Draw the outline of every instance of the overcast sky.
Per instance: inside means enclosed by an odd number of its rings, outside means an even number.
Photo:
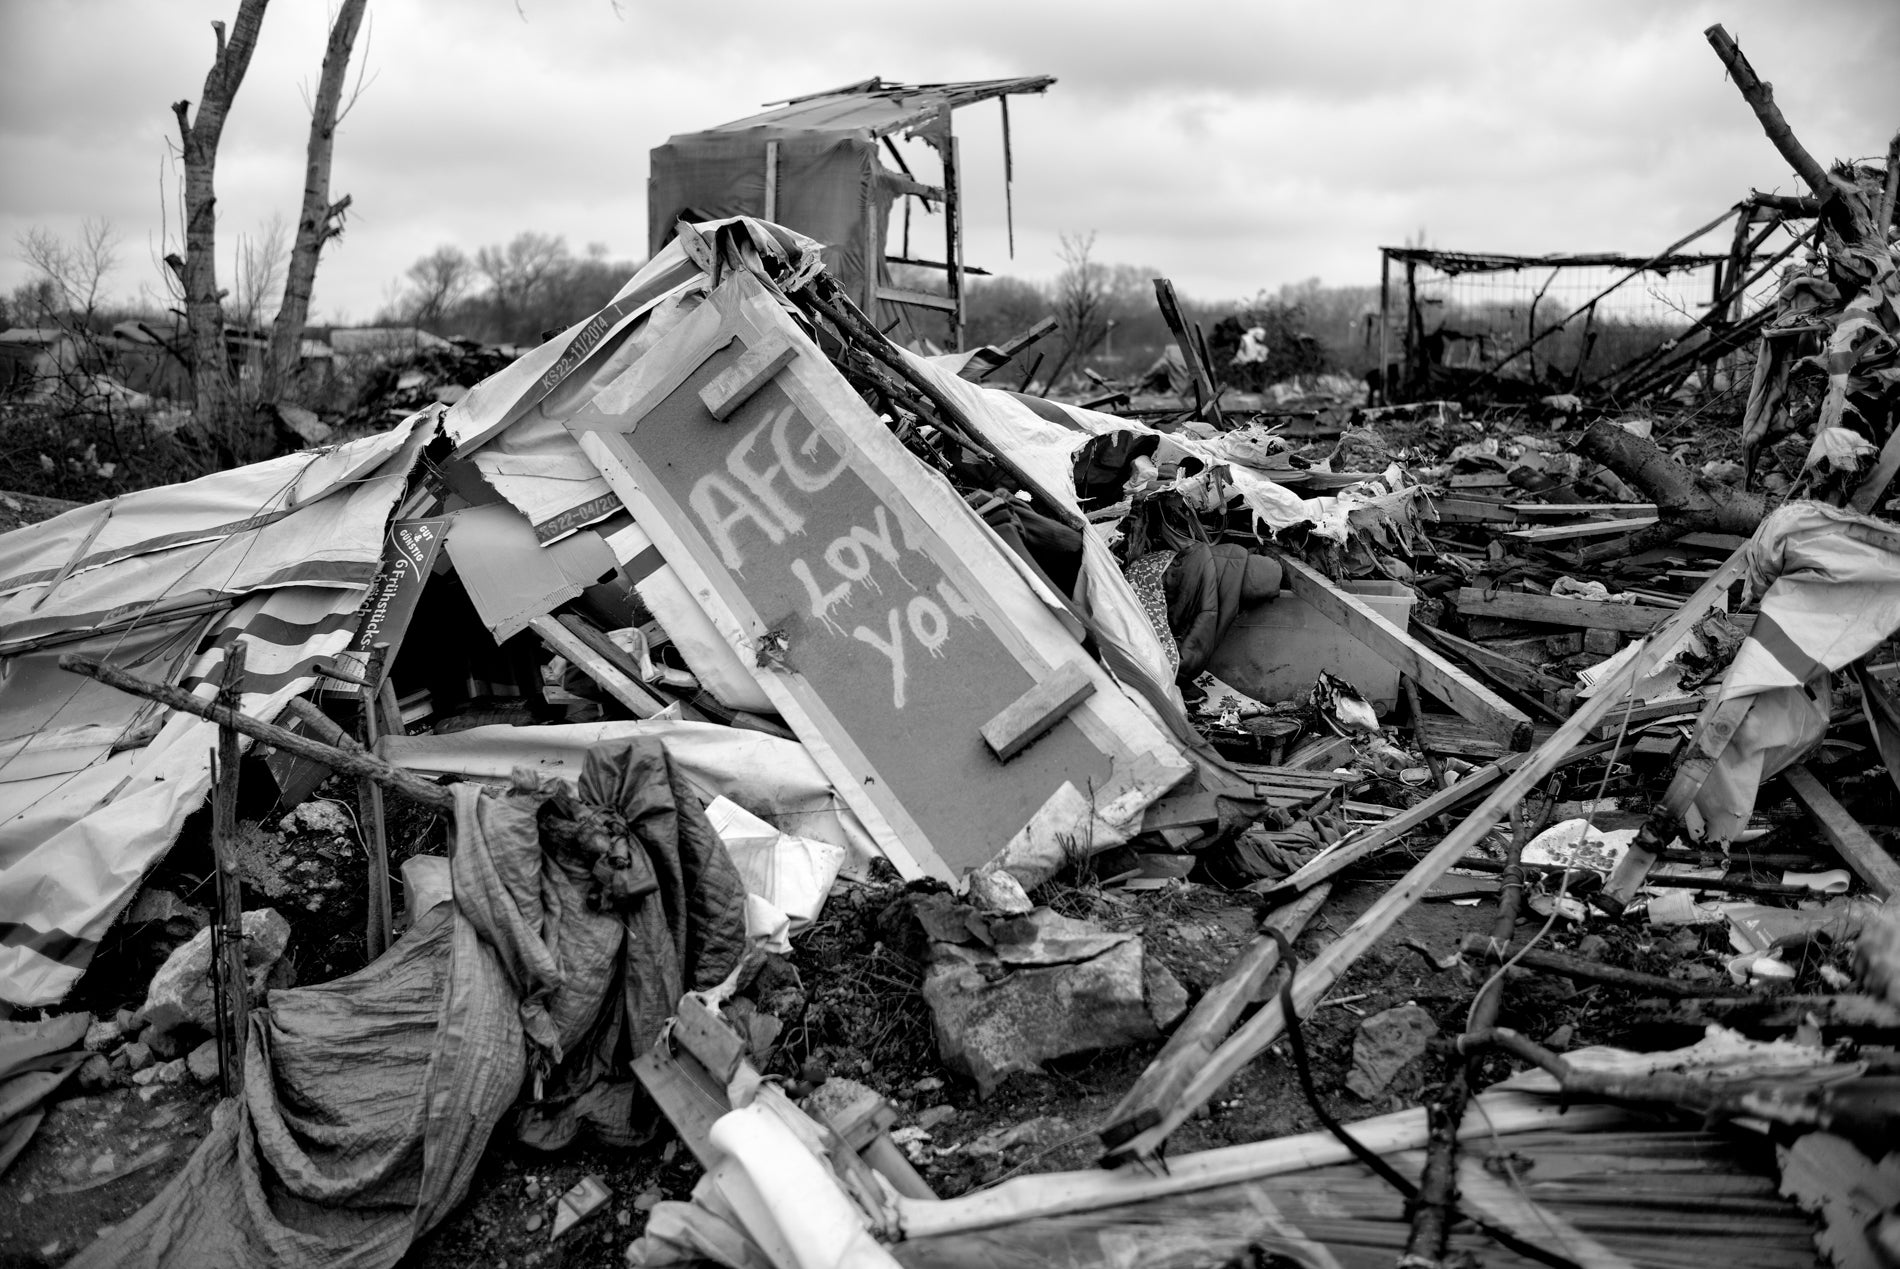
[[[1658,249],[1747,192],[1796,186],[1700,33],[1723,21],[1767,80],[1797,133],[1820,159],[1881,155],[1900,122],[1900,1],[1639,2],[1153,3],[964,0],[958,4],[596,0],[373,0],[356,55],[367,62],[367,87],[338,135],[331,193],[354,196],[347,236],[324,256],[315,307],[322,320],[368,320],[412,261],[444,242],[471,250],[531,228],[643,258],[648,150],[669,137],[754,113],[763,102],[872,76],[917,81],[1052,74],[1055,87],[1012,104],[1017,256],[1007,259],[996,105],[961,111],[971,262],[1036,278],[1054,274],[1059,233],[1096,231],[1097,258],[1156,267],[1194,297],[1241,297],[1314,275],[1330,283],[1375,283],[1379,246],[1418,238],[1443,248],[1531,252]],[[233,16],[237,0],[0,0],[0,288],[25,279],[15,237],[34,225],[72,234],[85,217],[109,217],[124,238],[117,293],[155,286],[163,191],[176,200],[171,101],[198,98],[213,49],[209,20]],[[227,282],[232,238],[299,204],[309,94],[317,78],[329,13],[317,0],[275,0],[225,133],[218,168],[221,279]]]

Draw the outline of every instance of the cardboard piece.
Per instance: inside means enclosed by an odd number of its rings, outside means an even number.
[[[582,530],[543,547],[529,522],[509,505],[491,504],[458,511],[447,534],[446,550],[481,619],[499,643],[528,628],[532,620],[573,599],[617,568],[618,562],[597,533]]]

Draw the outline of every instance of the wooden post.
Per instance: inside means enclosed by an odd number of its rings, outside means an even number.
[[[765,148],[763,218],[766,222],[776,223],[779,161],[779,140],[766,140]]]
[[[359,775],[359,800],[367,866],[366,905],[366,939],[367,959],[374,960],[387,950],[391,936],[393,916],[382,786],[375,781]],[[372,646],[367,657],[366,685],[361,688],[361,740],[366,750],[373,753],[383,732],[382,689],[387,671],[389,643],[379,641]]]
[[[948,132],[949,120],[945,119],[946,137],[943,145],[946,234],[946,264],[947,290],[955,308],[948,315],[951,352],[961,350],[964,332],[965,310],[964,244],[958,138]]]
[[[216,871],[217,916],[213,924],[213,976],[219,998],[217,1023],[221,1088],[224,1096],[236,1096],[242,1091],[249,1005],[242,921],[243,897],[236,850],[238,789],[240,756],[237,730],[221,726],[213,760],[214,778],[212,842]],[[228,649],[217,703],[233,711],[239,709],[247,646],[240,637]]]
[[[1390,381],[1389,376],[1389,326],[1391,257],[1388,249],[1381,249],[1381,270],[1379,328],[1378,399],[1369,403],[1381,407],[1389,404]]]

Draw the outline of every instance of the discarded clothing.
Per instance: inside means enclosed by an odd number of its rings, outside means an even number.
[[[1182,550],[1168,567],[1165,580],[1169,625],[1177,640],[1180,659],[1176,681],[1189,682],[1205,668],[1242,607],[1269,601],[1279,595],[1283,573],[1278,563],[1238,545],[1194,543]]]

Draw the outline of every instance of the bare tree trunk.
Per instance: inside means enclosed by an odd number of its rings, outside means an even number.
[[[324,243],[341,234],[343,218],[351,200],[348,194],[333,204],[329,200],[330,173],[339,108],[351,53],[366,7],[366,0],[343,0],[330,32],[312,112],[306,155],[306,182],[281,305],[275,320],[270,349],[268,390],[273,397],[282,394],[294,380],[316,272]]]
[[[1752,534],[1769,508],[1764,495],[1700,481],[1696,474],[1667,455],[1651,441],[1606,421],[1592,423],[1574,447],[1577,454],[1602,464],[1658,505],[1659,524],[1631,536],[1630,553],[1637,553],[1690,532],[1712,531],[1746,536]]]
[[[233,419],[233,393],[223,331],[222,294],[217,283],[215,256],[215,165],[223,124],[249,65],[268,0],[242,0],[228,42],[223,22],[212,22],[218,45],[194,120],[187,100],[172,105],[180,131],[184,171],[185,255],[166,257],[183,287],[190,348],[195,410],[200,425],[229,440]]]

